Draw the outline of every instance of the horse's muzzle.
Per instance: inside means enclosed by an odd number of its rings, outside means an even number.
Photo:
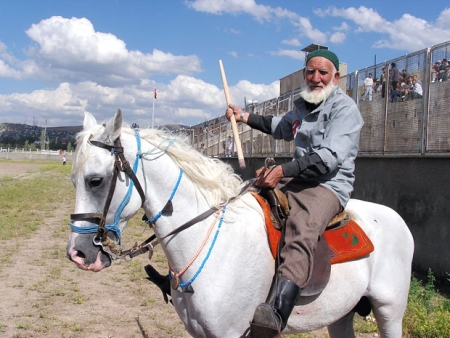
[[[111,260],[108,254],[104,253],[99,246],[94,246],[93,240],[96,234],[83,234],[71,233],[68,243],[66,253],[68,258],[76,264],[81,269],[97,272],[111,265]]]

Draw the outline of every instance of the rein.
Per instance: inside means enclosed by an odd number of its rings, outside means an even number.
[[[117,256],[117,258],[126,259],[126,255],[131,259],[139,255],[144,253],[149,252],[149,259],[151,259],[153,254],[153,248],[157,245],[163,240],[167,238],[183,231],[187,229],[193,225],[205,219],[222,208],[225,208],[227,204],[231,202],[241,196],[254,186],[255,179],[251,179],[244,185],[238,195],[232,198],[221,206],[219,207],[212,207],[194,218],[178,227],[167,234],[158,240],[156,239],[156,235],[151,236],[139,245],[136,243],[131,249],[123,251],[121,256]],[[154,226],[153,220],[157,216],[155,216],[149,226]],[[180,182],[178,180],[177,184]]]

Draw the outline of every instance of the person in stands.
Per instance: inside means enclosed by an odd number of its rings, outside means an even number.
[[[364,81],[364,86],[365,90],[363,95],[362,97],[362,101],[365,101],[368,96],[369,101],[372,101],[373,89],[373,82],[372,73],[369,73],[368,76]]]

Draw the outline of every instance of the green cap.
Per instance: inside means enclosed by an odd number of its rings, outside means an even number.
[[[322,57],[326,58],[331,61],[334,65],[337,71],[339,71],[339,60],[336,54],[326,49],[318,49],[308,54],[308,55],[305,61],[306,63],[307,64],[311,58],[316,57]]]

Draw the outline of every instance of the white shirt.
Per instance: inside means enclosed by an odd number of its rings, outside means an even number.
[[[423,95],[423,90],[420,84],[416,82],[416,83],[413,87],[413,91],[420,95]]]
[[[364,81],[364,85],[367,86],[373,86],[373,78],[369,77],[367,77]]]

